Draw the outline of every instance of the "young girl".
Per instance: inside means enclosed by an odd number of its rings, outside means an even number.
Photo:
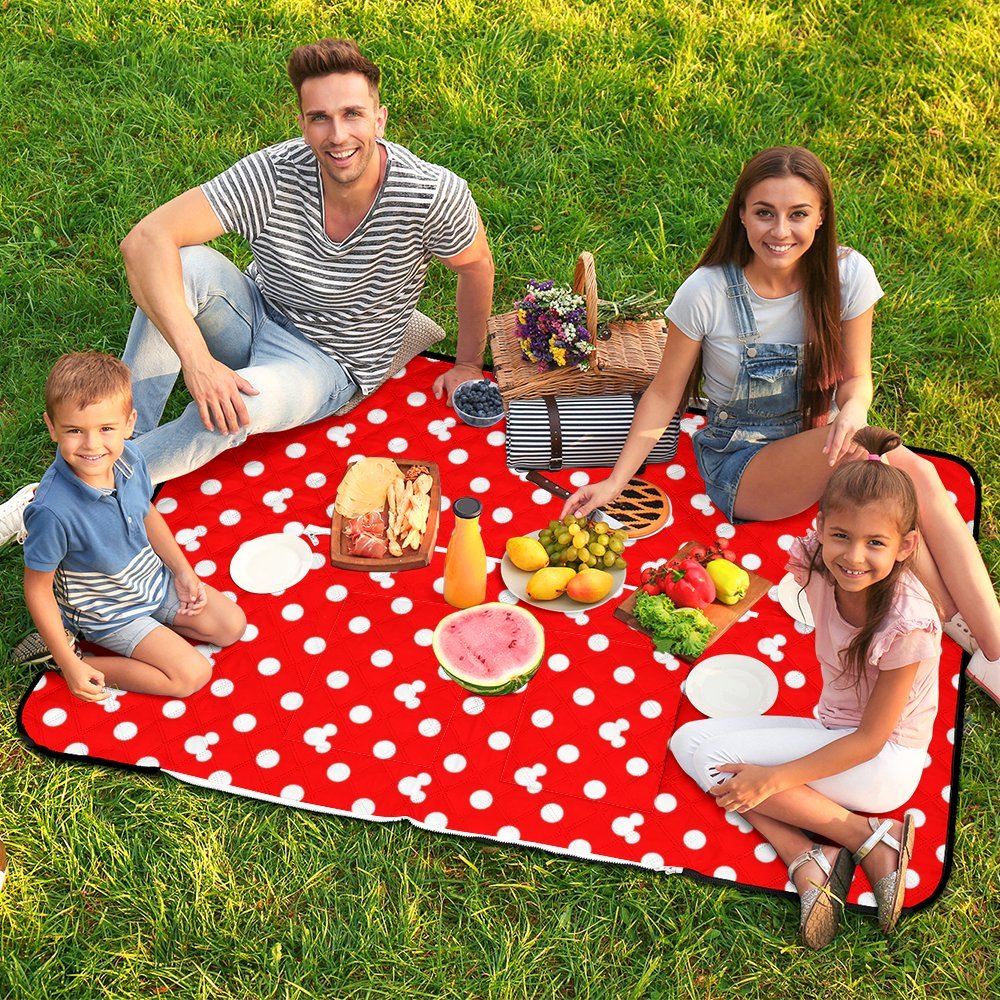
[[[640,403],[624,449],[608,479],[582,487],[567,500],[562,513],[584,514],[614,499],[642,463],[678,407],[685,402],[692,374],[703,376],[703,390],[708,399],[707,424],[693,436],[697,464],[713,502],[729,520],[779,520],[815,504],[835,466],[858,456],[852,435],[865,424],[872,397],[871,334],[874,304],[883,294],[870,263],[859,252],[838,245],[832,189],[824,165],[811,153],[799,147],[776,147],[757,154],[744,167],[720,226],[692,275],[682,284],[667,311],[668,337],[660,369]],[[948,634],[974,655],[968,671],[995,699],[1000,698],[1000,610],[989,574],[972,536],[931,463],[904,448],[893,452],[892,464],[908,472],[915,484],[920,507],[921,575],[931,576],[934,561],[944,583],[938,597]]]
[[[801,936],[807,945],[817,949],[832,940],[856,864],[860,864],[872,887],[882,930],[889,934],[900,915],[914,832],[912,816],[881,821],[864,814],[893,812],[915,792],[922,773],[937,708],[941,625],[934,603],[910,567],[918,545],[916,496],[910,477],[881,458],[900,443],[896,434],[867,427],[852,437],[870,459],[842,463],[832,474],[820,501],[816,531],[792,545],[788,568],[805,589],[815,620],[816,651],[823,679],[817,719],[768,717],[728,718],[690,722],[674,733],[669,746],[682,768],[726,810],[739,812],[768,840],[785,863],[801,898]],[[837,846],[814,845],[805,831],[811,831]]]

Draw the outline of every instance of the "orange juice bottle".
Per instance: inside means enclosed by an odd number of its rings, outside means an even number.
[[[444,597],[446,602],[455,608],[462,609],[484,603],[486,591],[487,564],[484,544],[480,533],[479,522],[482,506],[476,498],[464,497],[455,501],[453,508],[455,525],[446,551],[444,573]]]

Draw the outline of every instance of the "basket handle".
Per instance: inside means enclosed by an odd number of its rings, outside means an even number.
[[[584,295],[586,306],[587,326],[592,343],[596,343],[598,302],[597,284],[594,257],[590,252],[582,251],[579,256],[575,268],[573,286],[574,293]]]

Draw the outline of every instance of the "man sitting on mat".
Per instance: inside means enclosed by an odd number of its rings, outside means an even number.
[[[155,484],[186,473],[253,434],[295,427],[333,414],[356,393],[369,394],[383,382],[413,314],[432,257],[457,273],[458,348],[455,365],[434,381],[433,394],[448,397],[462,381],[481,378],[487,319],[491,311],[494,268],[483,225],[466,183],[447,169],[422,161],[402,146],[383,140],[388,110],[379,103],[380,70],[351,41],[328,39],[294,49],[287,70],[298,95],[301,136],[254,152],[218,176],[166,203],[139,222],[121,244],[130,287],[137,306],[123,358],[132,370],[137,417],[135,438]],[[237,232],[249,241],[255,257],[245,274],[223,255],[202,245],[226,232]],[[179,418],[158,427],[167,398],[180,371],[193,400]]]

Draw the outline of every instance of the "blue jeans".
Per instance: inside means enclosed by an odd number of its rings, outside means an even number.
[[[227,258],[209,247],[197,246],[181,248],[185,298],[212,356],[243,376],[260,394],[242,396],[251,422],[235,433],[205,429],[196,404],[192,401],[177,419],[158,427],[167,400],[180,371],[179,358],[141,309],[134,314],[123,358],[132,371],[134,403],[137,413],[134,440],[147,463],[153,484],[170,480],[202,466],[224,450],[242,444],[250,434],[283,430],[322,419],[340,408],[359,388],[340,363],[303,336],[283,314],[265,301],[256,285]]]

